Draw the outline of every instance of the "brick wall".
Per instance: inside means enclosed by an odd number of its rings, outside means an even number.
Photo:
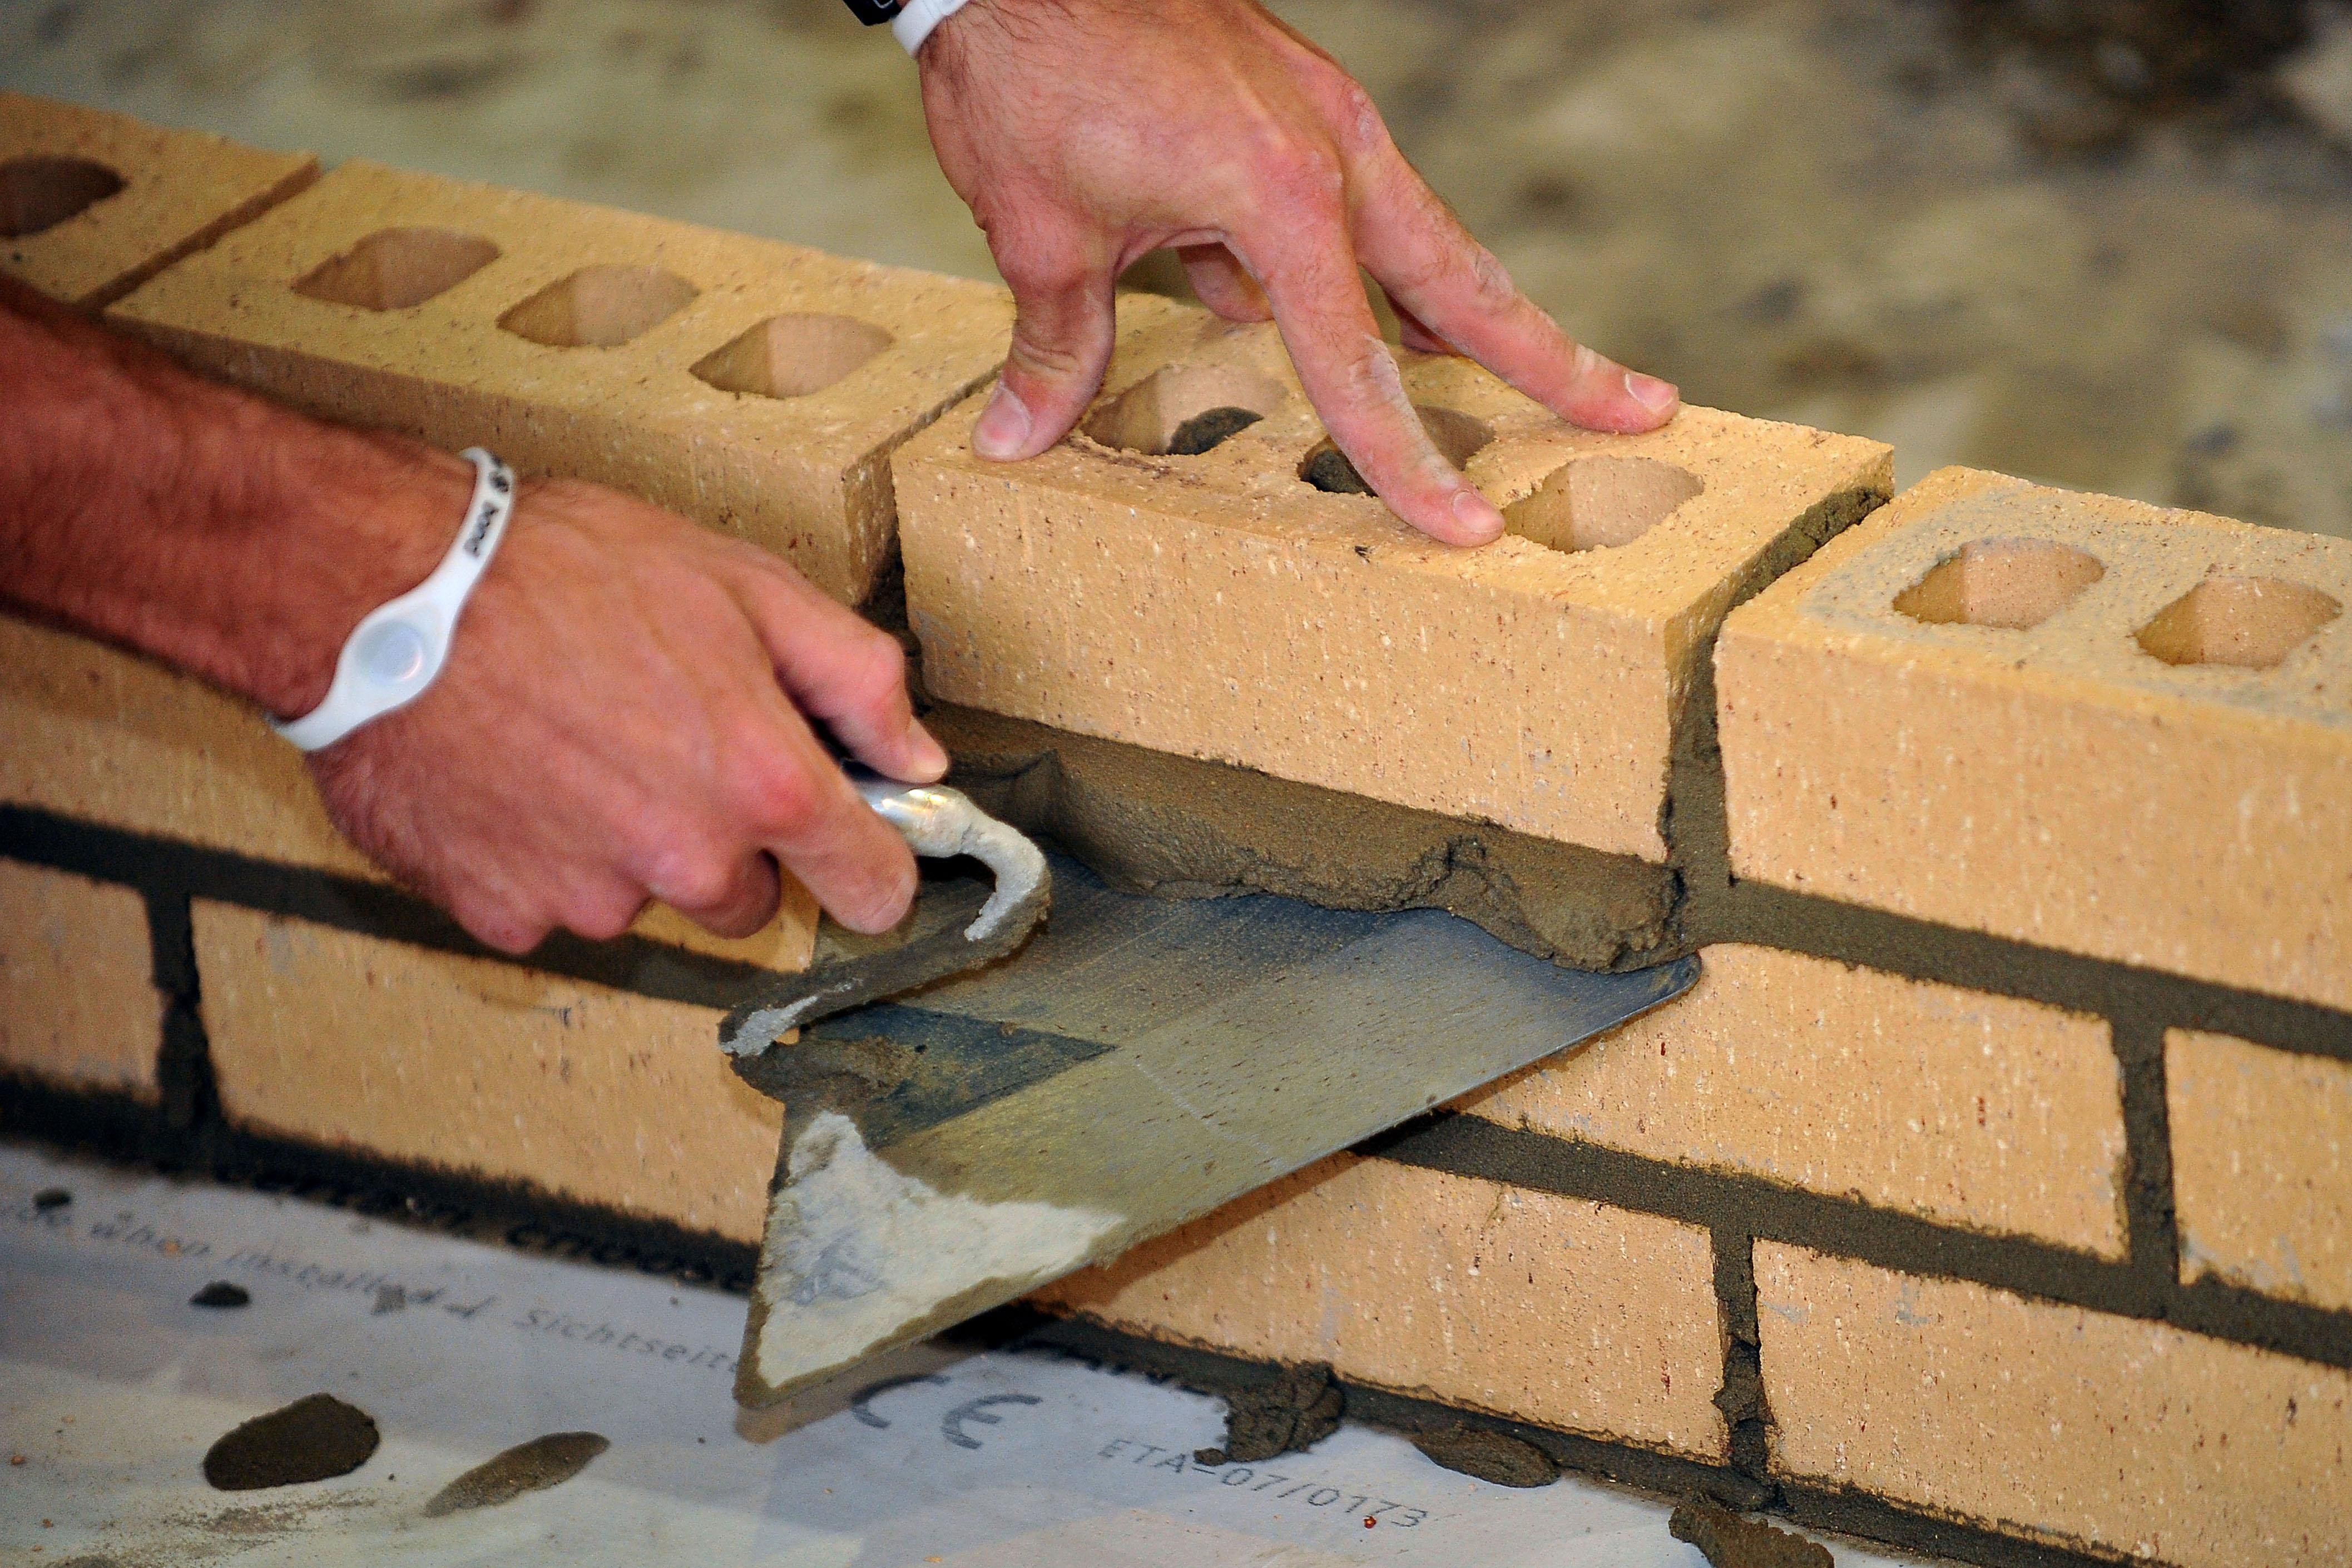
[[[1457,909],[1530,950],[1619,967],[1696,949],[1704,977],[1683,1000],[1046,1291],[1066,1342],[1229,1381],[1276,1362],[1327,1361],[1372,1419],[1496,1425],[1580,1467],[1986,1563],[2340,1563],[2352,1425],[2352,546],[1953,471],[1889,504],[1884,447],[1697,410],[1651,438],[1570,434],[1466,365],[1412,359],[1403,372],[1435,435],[1506,508],[1513,538],[1467,556],[1412,538],[1368,500],[1310,484],[1321,434],[1271,336],[1160,301],[1123,301],[1118,361],[1079,437],[1017,470],[971,460],[975,401],[930,415],[985,373],[1007,318],[998,294],[517,194],[356,167],[154,277],[116,317],[221,371],[330,412],[467,441],[478,432],[665,498],[727,459],[741,503],[705,516],[815,565],[855,601],[903,533],[910,615],[959,763],[992,800],[1163,895],[1243,891]],[[60,633],[0,621],[0,1112],[7,1124],[239,1170],[443,1195],[739,1268],[755,1229],[779,1113],[721,1071],[711,1020],[809,945],[805,900],[751,944],[715,944],[658,912],[614,944],[553,940],[521,963],[489,955],[378,876],[331,833],[295,758],[236,704],[139,661]],[[796,422],[831,395],[875,423],[795,470]],[[628,324],[634,394],[565,369]],[[1238,406],[1259,417],[1204,454],[1171,451],[1193,415]],[[110,278],[152,267],[152,245],[91,226]],[[1147,866],[1118,837],[1142,819],[1184,824]],[[483,425],[437,432],[432,409],[468,409]],[[796,362],[841,377],[794,392]]]

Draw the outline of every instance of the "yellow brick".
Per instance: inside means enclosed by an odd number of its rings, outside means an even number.
[[[1975,1284],[1906,1276],[1794,1248],[1759,1243],[1756,1255],[1764,1382],[1772,1418],[1772,1463],[1781,1475],[1861,1490],[2004,1533],[2193,1568],[2342,1563],[2352,1559],[2352,1513],[2341,1501],[2352,1471],[2352,1375],[2138,1321],[2033,1301]]]
[[[460,957],[199,900],[194,912],[203,1013],[224,1114],[239,1128],[491,1179],[527,1183],[553,1196],[752,1242],[759,1239],[783,1108],[740,1082],[716,1044],[717,1010],[642,998],[485,959]]]
[[[1131,1252],[1107,1268],[1082,1270],[1036,1299],[1123,1331],[1260,1360],[1328,1362],[1347,1379],[1549,1426],[1715,1459],[1725,1456],[1727,1432],[1711,1400],[1720,1384],[1721,1350],[1706,1232],[1608,1206],[1341,1155]]]
[[[319,172],[315,157],[246,148],[207,133],[162,129],[124,116],[0,91],[0,270],[53,298],[87,308],[101,308],[163,267],[312,183]]]
[[[1122,335],[1106,395],[1074,438],[1012,470],[969,452],[977,399],[908,445],[896,464],[911,623],[924,644],[926,682],[945,700],[1601,849],[1662,861],[1667,749],[1696,664],[1744,577],[1805,512],[1834,496],[1888,487],[1888,450],[1864,441],[1695,409],[1648,437],[1577,433],[1465,360],[1402,355],[1404,382],[1476,482],[1526,532],[1475,551],[1429,542],[1369,497],[1324,494],[1297,476],[1322,434],[1273,328],[1232,328],[1198,310],[1136,295],[1121,301]],[[1173,424],[1213,406],[1248,406],[1266,416],[1203,455],[1165,455]]]
[[[1922,483],[1728,619],[1717,656],[1733,867],[1742,877],[2007,937],[2336,1007],[2352,1006],[2352,542],[2030,486],[1990,475],[1950,469]]]
[[[1705,949],[1701,978],[1686,996],[1552,1062],[1537,1066],[1465,1101],[1461,1108],[1495,1121],[1659,1159],[1751,1175],[1778,1184],[1874,1204],[1979,1230],[2029,1235],[2106,1257],[2123,1255],[2122,1186],[2126,1150],[2118,1074],[2105,1022],[2033,1004],[1768,948],[1727,944]]]
[[[88,821],[306,868],[381,880],[383,874],[335,831],[298,752],[272,734],[251,707],[184,675],[88,640],[0,615],[0,728],[10,739],[0,750],[0,801],[35,807]],[[717,939],[663,906],[651,906],[633,928],[639,936],[788,972],[805,967],[813,948],[816,915],[814,900],[789,878],[782,907],[766,929],[739,942]]]
[[[121,302],[108,316],[204,369],[333,419],[404,431],[446,448],[487,445],[528,472],[566,474],[612,484],[780,552],[835,598],[862,602],[895,548],[888,453],[995,368],[1012,315],[1002,289],[646,217],[355,162]]]
[[[2223,1035],[2174,1030],[2167,1034],[2167,1071],[2174,1182],[2184,1282],[2208,1276],[2336,1310],[2352,1310],[2352,1063],[2273,1050]]]
[[[151,1104],[159,1099],[157,1075],[163,1000],[154,986],[144,901],[130,888],[0,860],[0,1072],[16,1073],[58,1088],[121,1092]]]

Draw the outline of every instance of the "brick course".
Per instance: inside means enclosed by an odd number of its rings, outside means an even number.
[[[1587,1045],[1469,1098],[1461,1107],[1486,1119],[1663,1160],[1741,1173],[1833,1197],[1851,1197],[1979,1230],[2027,1235],[2108,1258],[2121,1257],[2125,1244],[2122,1190],[2125,1134],[2117,1071],[2105,1022],[2025,1002],[1761,947],[1726,944],[1704,950],[1702,977],[1688,995]]]
[[[1693,408],[1655,434],[1625,438],[1575,431],[1465,360],[1401,354],[1404,384],[1520,531],[1478,551],[1451,549],[1416,535],[1372,497],[1322,493],[1297,476],[1322,434],[1272,327],[1234,328],[1200,310],[1138,295],[1122,298],[1120,341],[1106,394],[1075,437],[1017,468],[985,463],[968,450],[977,399],[910,444],[896,462],[910,621],[924,647],[926,683],[944,700],[1599,849],[1662,862],[1668,749],[1698,657],[1758,561],[1817,507],[1890,486],[1888,449],[1864,441]],[[1202,455],[1166,455],[1172,424],[1213,406],[1247,406],[1265,416]]]
[[[1732,863],[1738,875],[1901,915],[2338,1009],[2352,1006],[2352,622],[2327,606],[2352,605],[2352,543],[1947,469],[1841,538],[1728,619],[1718,646],[1719,711]]]
[[[2060,1545],[2195,1568],[2340,1563],[2352,1557],[2352,1511],[2341,1504],[2352,1471],[2352,1374],[2153,1323],[2036,1301],[1973,1283],[1906,1276],[1795,1248],[1762,1243],[1754,1254],[1774,1469],[1788,1478],[1853,1489],[1942,1516]]]
[[[1709,1240],[1702,1230],[1594,1203],[1340,1155],[1130,1252],[1108,1267],[1079,1271],[1034,1300],[1123,1331],[1258,1360],[1330,1363],[1343,1378],[1573,1431],[1603,1435],[1659,1450],[1721,1459],[1728,1437],[1712,1400],[1722,1376]]]
[[[205,1024],[224,1115],[238,1129],[532,1187],[564,1199],[747,1242],[759,1239],[784,1108],[739,1082],[715,1041],[719,1010],[659,1001],[488,960],[456,956],[201,900],[193,913]]]
[[[109,311],[109,321],[162,344],[198,368],[338,421],[399,430],[450,449],[484,444],[528,473],[560,473],[607,483],[773,549],[844,602],[863,602],[893,553],[889,451],[995,369],[1012,315],[1008,295],[991,287],[632,214],[353,162],[215,247],[160,277]]]

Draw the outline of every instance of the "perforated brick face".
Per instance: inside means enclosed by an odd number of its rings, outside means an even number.
[[[1716,657],[1733,869],[1746,878],[1964,928],[2331,1007],[2352,1006],[2352,544],[1949,469],[1922,483],[1729,618]],[[2035,600],[2030,626],[1984,597],[1982,612],[1925,621],[1902,607],[1952,560],[1990,540],[2016,557],[2007,603]]]

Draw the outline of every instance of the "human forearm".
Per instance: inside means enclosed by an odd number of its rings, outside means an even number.
[[[281,716],[304,713],[324,695],[341,645],[362,614],[423,579],[446,547],[465,506],[472,473],[464,462],[409,441],[338,428],[192,374],[157,351],[111,334],[3,280],[0,287],[0,601],[10,609],[137,649],[247,697]]]

